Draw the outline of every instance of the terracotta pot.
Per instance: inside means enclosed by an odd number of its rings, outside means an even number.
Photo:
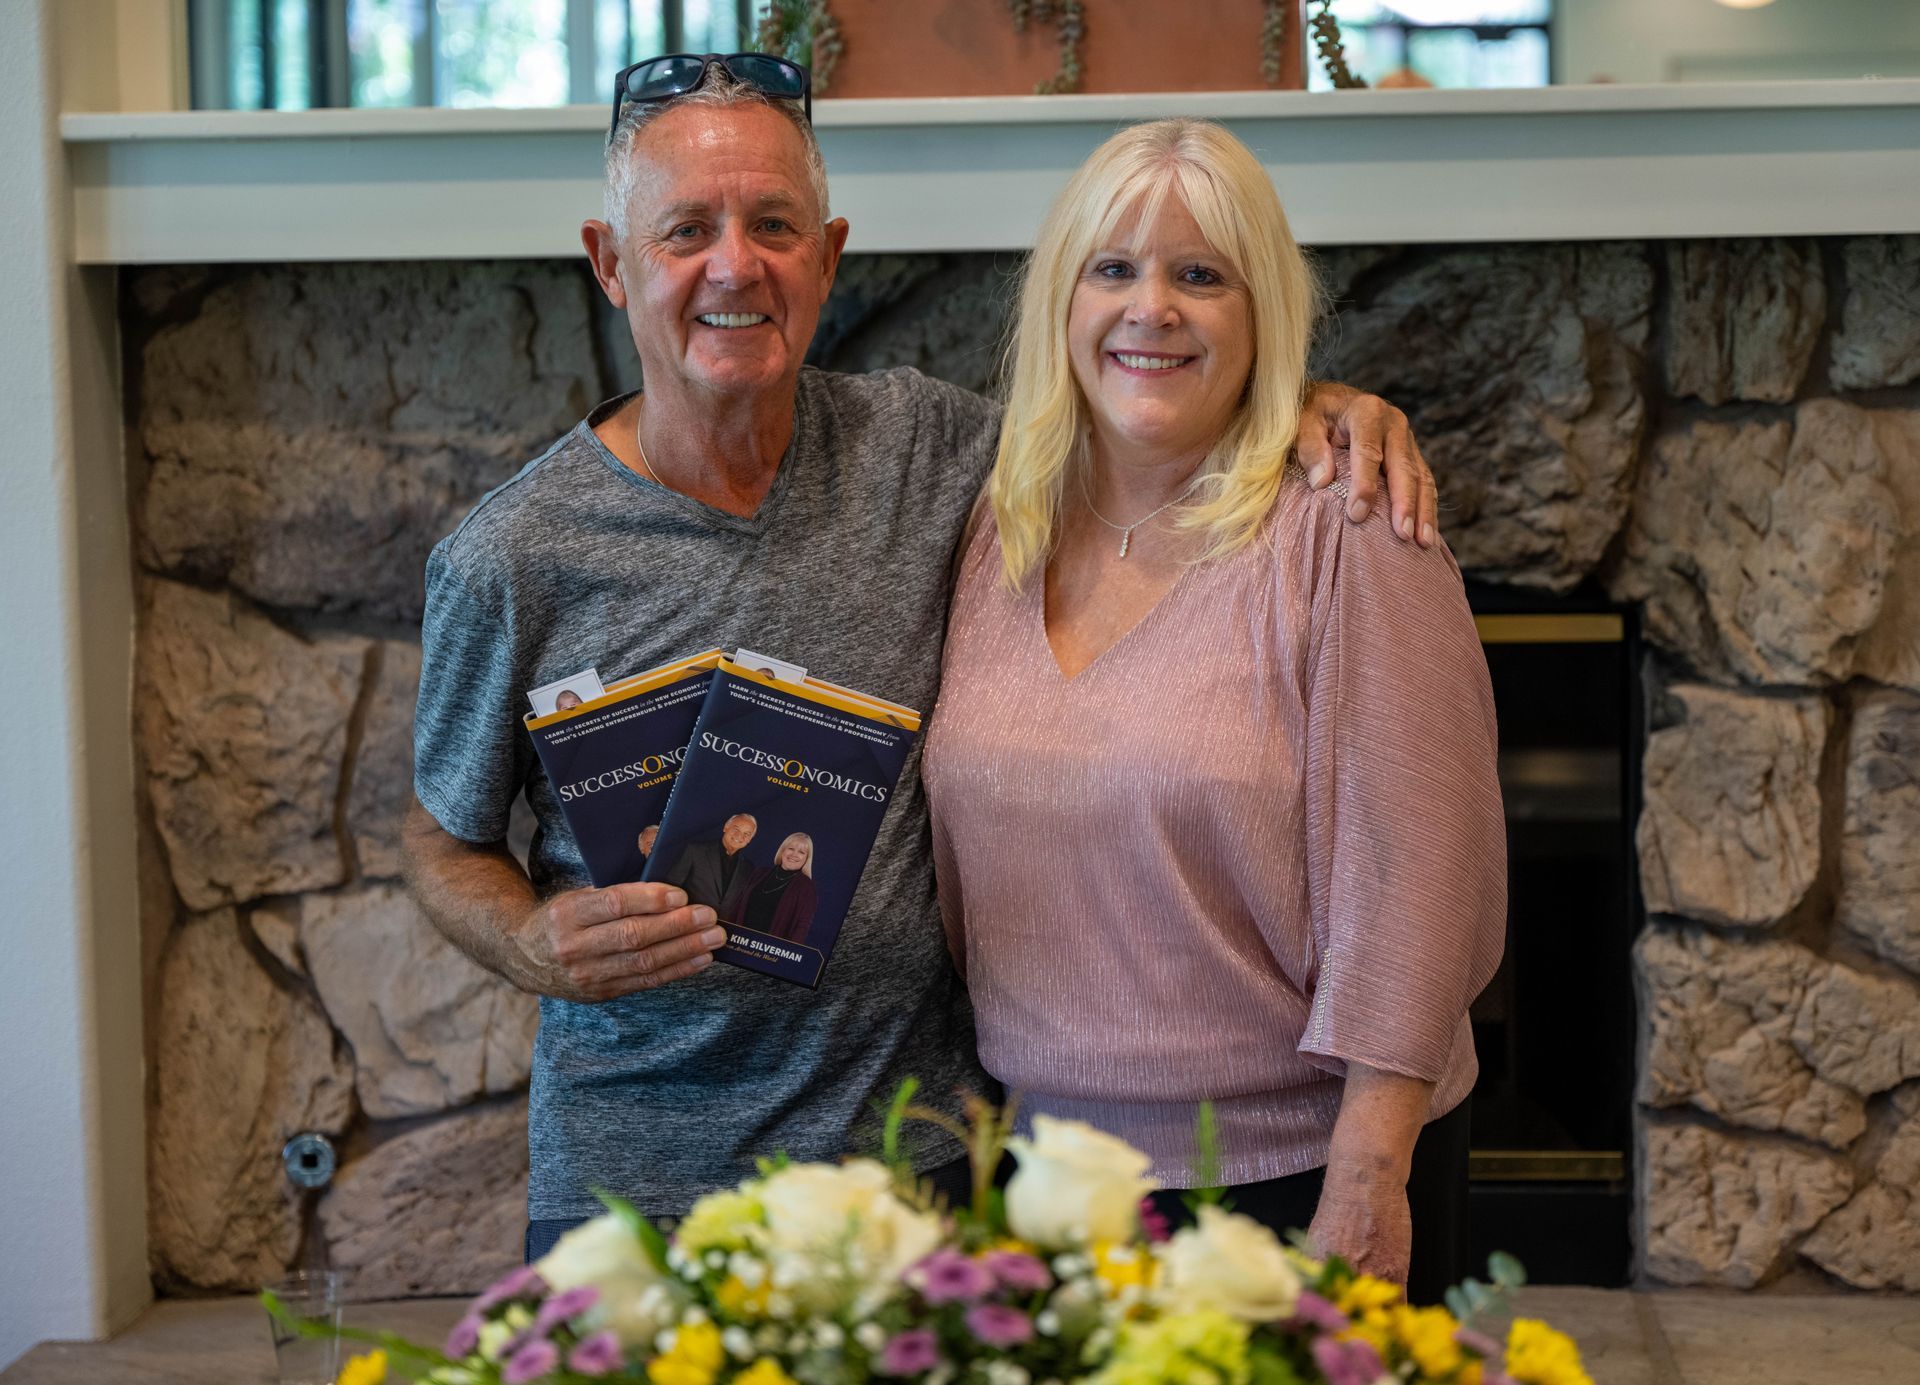
[[[1016,32],[1005,0],[830,0],[845,46],[827,94],[833,98],[914,97],[1030,94],[1059,69],[1058,28],[1052,23]],[[1085,0],[1081,93],[1243,90],[1264,89],[1259,48],[1265,10],[1260,0]],[[1280,88],[1302,87],[1302,0],[1291,0]]]

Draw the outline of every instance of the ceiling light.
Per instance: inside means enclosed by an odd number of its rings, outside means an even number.
[[[1773,0],[1718,0],[1718,3],[1725,7],[1737,9],[1754,9],[1762,7],[1773,2]]]

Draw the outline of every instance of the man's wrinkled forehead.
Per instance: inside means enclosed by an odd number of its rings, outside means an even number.
[[[802,136],[784,116],[760,103],[719,107],[692,105],[672,109],[639,131],[630,156],[634,161],[632,211],[651,220],[678,210],[713,210],[724,203],[737,204],[737,189],[747,187],[756,209],[794,214],[814,210],[806,147]]]

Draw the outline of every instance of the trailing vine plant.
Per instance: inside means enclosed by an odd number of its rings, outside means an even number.
[[[1083,0],[1005,0],[1016,31],[1024,32],[1030,25],[1056,24],[1060,51],[1060,67],[1054,76],[1036,84],[1036,94],[1056,94],[1078,90],[1084,73],[1080,48],[1085,35],[1085,20]]]
[[[1288,11],[1294,0],[1262,0],[1263,20],[1261,39],[1261,68],[1263,79],[1268,86],[1277,86],[1281,80]]]
[[[755,41],[758,51],[780,56],[809,68],[815,95],[824,94],[845,47],[839,26],[829,9],[829,0],[768,0],[767,9],[758,25]]]
[[[1308,0],[1309,5],[1319,7],[1308,23],[1323,68],[1335,89],[1363,88],[1368,85],[1365,80],[1355,75],[1348,66],[1338,22],[1331,11],[1334,0]]]

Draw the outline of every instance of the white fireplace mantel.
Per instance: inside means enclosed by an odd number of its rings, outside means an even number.
[[[1486,91],[1288,92],[824,101],[815,108],[838,212],[853,223],[850,251],[1010,250],[1026,246],[1049,200],[1088,151],[1122,122],[1185,113],[1224,121],[1257,152],[1277,182],[1301,240],[1316,245],[1920,232],[1920,79]],[[74,253],[85,264],[566,256],[578,253],[577,224],[598,210],[603,109],[576,107],[542,110],[391,110],[70,114],[60,120],[73,187]]]

